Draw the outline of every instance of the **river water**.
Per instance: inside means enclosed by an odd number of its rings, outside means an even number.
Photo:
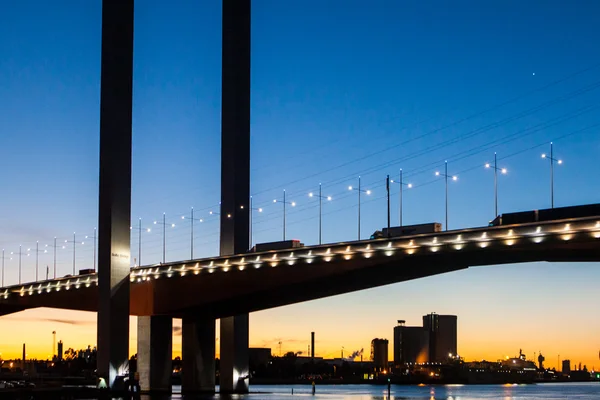
[[[591,383],[566,383],[556,384],[552,383],[529,385],[433,385],[417,386],[391,385],[391,395],[388,399],[386,386],[368,385],[317,385],[315,397],[311,394],[312,388],[307,385],[271,385],[267,386],[257,385],[251,386],[251,393],[246,395],[222,396],[189,397],[178,394],[180,387],[173,387],[174,393],[170,399],[235,399],[254,400],[265,399],[270,400],[275,399],[312,398],[316,400],[439,400],[465,400],[488,399],[515,400],[555,400],[559,399],[600,400],[600,381]],[[152,396],[142,396],[146,400],[154,400]]]

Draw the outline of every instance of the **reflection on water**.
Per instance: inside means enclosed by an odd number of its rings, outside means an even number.
[[[257,385],[251,386],[251,393],[246,395],[183,396],[179,393],[181,388],[176,385],[173,389],[175,393],[170,396],[141,396],[145,400],[188,399],[243,400],[276,399],[311,398],[317,400],[440,400],[465,400],[492,399],[515,400],[561,400],[566,399],[589,400],[600,400],[600,383],[543,384],[533,385],[444,385],[416,386],[392,385],[389,398],[386,386],[364,385],[329,385],[317,386],[316,395],[312,396],[310,385],[295,385],[267,386]]]

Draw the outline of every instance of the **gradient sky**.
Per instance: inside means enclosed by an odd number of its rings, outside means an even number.
[[[493,173],[482,166],[498,152],[499,164],[510,172],[499,179],[499,212],[550,207],[549,163],[539,157],[554,140],[556,156],[565,160],[555,173],[556,206],[599,202],[600,104],[600,32],[597,26],[600,3],[593,1],[464,1],[442,2],[396,1],[254,0],[252,14],[252,190],[255,206],[265,209],[253,218],[256,243],[281,239],[282,209],[272,202],[284,190],[299,205],[288,212],[288,235],[309,244],[317,243],[317,202],[306,195],[322,182],[324,193],[334,200],[324,206],[323,237],[326,243],[356,238],[357,198],[346,189],[361,175],[363,185],[374,193],[363,201],[362,237],[385,225],[385,175],[404,170],[405,179],[416,186],[404,195],[404,224],[444,220],[444,186],[433,174],[448,159],[450,173],[460,177],[450,188],[450,228],[481,226],[493,217]],[[2,4],[0,14],[0,185],[0,246],[6,250],[6,284],[17,283],[17,257],[9,253],[52,244],[55,235],[61,245],[77,232],[77,269],[92,267],[93,245],[85,239],[97,225],[101,1],[70,1],[23,0]],[[312,330],[317,334],[316,355],[331,357],[362,348],[367,353],[372,337],[391,337],[397,318],[419,325],[423,314],[434,312],[459,315],[459,353],[468,359],[494,360],[523,351],[530,356],[541,350],[551,367],[564,358],[600,368],[600,319],[597,312],[599,265],[538,263],[472,269],[251,314],[251,344],[286,351],[306,351]],[[167,260],[189,258],[190,227],[180,218],[194,207],[197,216],[207,218],[196,230],[196,257],[218,254],[218,218],[208,212],[218,210],[220,171],[221,1],[145,0],[136,3],[134,66],[132,219],[153,230],[143,236],[143,265],[160,261],[162,237],[152,222],[166,213],[167,222],[177,224],[167,232]],[[25,340],[31,356],[45,358],[51,351],[53,329],[69,348],[95,344],[95,314],[40,308],[0,318],[0,351],[5,358],[17,356]],[[72,272],[72,244],[57,253],[59,276]],[[23,281],[35,280],[35,255],[23,256]],[[52,251],[40,254],[40,276],[52,262]],[[132,231],[132,258],[137,256],[138,232]],[[175,335],[175,353],[180,352],[180,336]],[[135,328],[132,324],[132,353],[135,349]],[[391,201],[398,203],[396,187]],[[392,219],[399,217],[394,205]]]

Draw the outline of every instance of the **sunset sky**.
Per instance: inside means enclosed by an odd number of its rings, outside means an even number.
[[[600,152],[600,32],[596,26],[600,3],[589,1],[462,1],[431,3],[415,1],[254,0],[252,20],[252,193],[255,206],[265,210],[254,215],[255,243],[281,239],[282,209],[272,201],[281,197],[283,188],[298,206],[287,211],[287,234],[308,244],[317,243],[318,203],[307,195],[321,184],[333,200],[324,205],[323,238],[326,243],[356,238],[357,198],[346,189],[361,175],[363,187],[374,192],[362,202],[362,238],[385,225],[385,176],[404,172],[405,181],[415,184],[404,196],[404,224],[444,221],[444,185],[434,174],[448,159],[449,173],[458,175],[449,192],[449,228],[482,226],[493,218],[493,173],[483,167],[497,151],[500,166],[509,172],[499,178],[499,212],[550,207],[549,163],[540,157],[554,141],[555,156],[565,161],[555,169],[555,205],[560,206],[600,202],[598,159]],[[72,273],[72,232],[77,238],[76,269],[89,268],[93,265],[91,236],[97,224],[101,0],[23,1],[3,3],[0,15],[0,185],[0,245],[5,251],[5,284],[17,284],[19,247],[49,249],[57,236],[57,275]],[[494,360],[524,352],[530,357],[541,351],[552,368],[559,358],[600,368],[600,316],[598,312],[600,264],[537,263],[476,268],[251,314],[251,345],[286,351],[307,351],[311,331],[316,331],[318,356],[335,357],[363,348],[367,357],[372,337],[393,339],[392,331],[397,319],[420,325],[422,315],[433,312],[459,315],[459,354],[467,359]],[[181,218],[193,208],[204,221],[196,230],[194,255],[200,257],[218,254],[218,218],[208,212],[218,210],[220,177],[221,1],[145,0],[136,2],[134,66],[132,225],[141,218],[144,229],[142,264],[160,262],[163,237],[152,221],[165,217],[176,226],[167,231],[167,259],[173,261],[189,257],[190,228]],[[20,356],[22,343],[27,343],[29,357],[46,358],[52,352],[52,331],[71,348],[95,344],[95,314],[40,308],[0,318],[0,352],[3,359]],[[22,258],[23,281],[35,280],[35,254]],[[39,257],[39,276],[52,269],[53,256],[51,249]],[[132,231],[132,259],[137,258],[138,233]],[[392,217],[397,222],[398,190],[394,187]],[[174,352],[179,354],[181,338],[175,329]],[[135,321],[132,317],[131,342],[135,353]]]

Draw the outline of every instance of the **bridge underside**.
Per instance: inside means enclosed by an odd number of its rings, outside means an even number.
[[[396,254],[392,256],[376,255],[369,259],[356,255],[349,260],[338,258],[329,262],[322,261],[303,265],[280,262],[274,267],[265,265],[257,269],[251,266],[241,270],[234,266],[228,272],[200,273],[196,275],[188,272],[183,276],[175,271],[172,276],[131,283],[131,314],[140,316],[163,315],[178,318],[222,318],[341,294],[450,272],[474,266],[496,265],[543,261],[554,262],[585,262],[600,261],[600,249],[596,242],[573,243],[548,241],[545,245],[490,249],[474,249],[469,251],[441,252],[417,255]],[[44,307],[92,311],[97,311],[98,292],[96,286],[82,281],[77,289],[50,291],[33,285],[33,291],[26,291],[20,296],[14,294],[5,299],[0,296],[0,316],[32,308]]]

